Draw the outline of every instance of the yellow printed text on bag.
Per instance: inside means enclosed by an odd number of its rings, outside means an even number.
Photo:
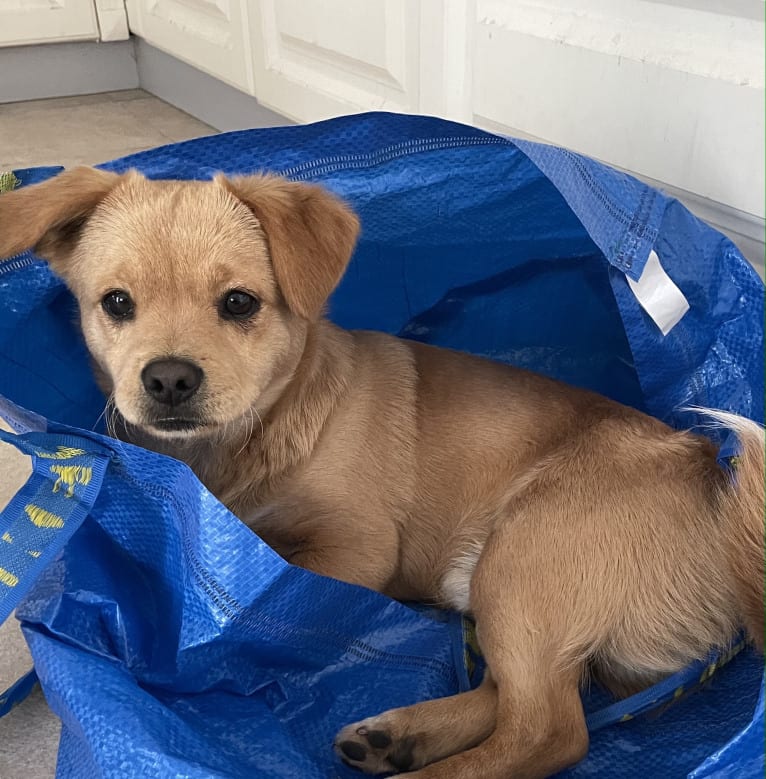
[[[58,445],[56,453],[51,452],[37,451],[36,455],[41,458],[46,459],[70,459],[85,454],[85,450],[71,447],[59,446]]]
[[[46,528],[61,528],[65,525],[63,518],[38,506],[28,503],[25,507],[25,511],[29,518],[37,527]]]
[[[65,497],[70,498],[74,495],[75,485],[85,485],[89,484],[92,478],[92,468],[88,466],[74,466],[52,465],[49,470],[58,477],[53,487],[53,493],[58,492],[62,486],[66,487]]]

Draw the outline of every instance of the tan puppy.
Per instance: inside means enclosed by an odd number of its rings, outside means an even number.
[[[102,382],[117,409],[113,426],[123,437],[186,460],[211,490],[290,562],[404,599],[442,603],[474,614],[489,671],[479,690],[386,713],[343,729],[335,744],[341,757],[366,771],[411,770],[420,778],[544,777],[583,758],[589,745],[578,686],[591,671],[618,695],[637,690],[727,642],[741,623],[762,650],[764,629],[764,438],[762,428],[737,416],[711,415],[736,429],[745,443],[735,482],[717,466],[715,446],[604,398],[510,367],[370,332],[344,332],[321,318],[324,303],[343,274],[357,237],[357,220],[341,202],[319,188],[263,177],[207,182],[151,182],[134,173],[120,176],[81,167],[37,186],[0,196],[0,257],[32,247],[64,278],[79,302],[83,331]]]

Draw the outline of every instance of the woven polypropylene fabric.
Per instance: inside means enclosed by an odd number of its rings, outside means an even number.
[[[378,329],[507,361],[594,389],[682,426],[691,420],[678,410],[689,403],[725,408],[761,421],[763,408],[763,285],[732,244],[673,201],[621,173],[556,149],[512,142],[471,128],[427,118],[373,114],[306,126],[233,133],[152,150],[106,165],[114,171],[137,167],[151,177],[208,178],[216,171],[239,175],[265,169],[324,184],[346,198],[362,217],[362,238],[346,277],[331,301],[331,316],[344,326]],[[340,725],[392,706],[453,692],[466,684],[459,623],[397,605],[377,595],[288,568],[203,489],[184,466],[130,447],[113,444],[115,453],[94,510],[55,564],[49,567],[21,612],[45,694],[64,722],[58,775],[237,777],[354,776],[331,753],[332,734]],[[587,760],[569,773],[573,776],[679,777],[722,750],[703,776],[761,776],[764,745],[751,735],[763,724],[763,710],[753,716],[763,666],[752,654],[742,654],[696,693],[662,713],[597,731]],[[103,408],[72,318],[72,299],[47,268],[26,254],[0,266],[0,393],[47,418],[90,429]],[[666,338],[637,303],[624,274],[639,274],[652,248],[691,308]],[[18,175],[23,184],[36,179],[33,171]]]

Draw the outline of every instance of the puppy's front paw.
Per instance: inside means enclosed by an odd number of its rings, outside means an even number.
[[[411,735],[395,735],[395,728],[385,725],[383,716],[375,717],[352,724],[342,729],[336,737],[334,747],[341,759],[349,765],[370,774],[397,772],[404,772],[416,768],[416,738]]]

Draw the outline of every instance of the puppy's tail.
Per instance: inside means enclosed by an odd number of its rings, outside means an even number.
[[[717,425],[732,430],[737,434],[741,447],[741,452],[733,462],[733,478],[726,486],[721,496],[721,512],[726,530],[727,554],[736,589],[741,619],[751,638],[760,652],[764,652],[764,590],[765,578],[764,555],[764,523],[765,505],[764,482],[764,450],[765,446],[764,429],[755,422],[740,416],[724,412],[699,409]]]

